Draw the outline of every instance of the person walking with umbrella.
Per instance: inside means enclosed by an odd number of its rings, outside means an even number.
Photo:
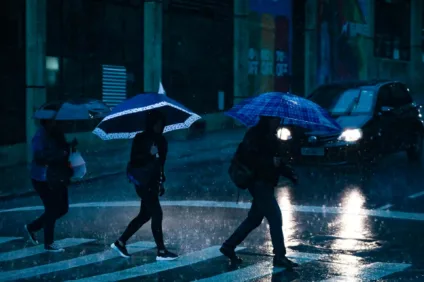
[[[270,225],[270,233],[275,255],[273,261],[274,266],[290,269],[299,265],[287,259],[282,228],[282,217],[280,208],[274,194],[274,189],[277,185],[280,176],[288,177],[293,183],[297,183],[297,177],[293,170],[281,161],[281,141],[277,136],[277,131],[282,123],[295,125],[307,128],[329,130],[340,130],[340,126],[335,122],[325,110],[310,101],[288,93],[273,92],[246,99],[226,113],[250,128],[245,135],[236,152],[229,170],[230,176],[233,181],[239,188],[248,189],[253,198],[252,205],[247,217],[236,230],[223,244],[220,251],[233,262],[238,263],[243,262],[235,253],[236,247],[247,237],[249,233],[259,226],[265,217]]]
[[[131,98],[116,106],[109,115],[104,118],[92,132],[104,140],[121,139],[130,139],[134,138],[131,151],[131,155],[127,171],[128,178],[135,186],[137,194],[141,199],[139,214],[132,220],[122,234],[111,246],[115,250],[123,257],[131,257],[126,248],[127,241],[146,223],[151,219],[152,232],[157,246],[157,260],[173,260],[179,256],[167,250],[164,244],[162,228],[163,214],[159,199],[165,192],[164,186],[165,178],[164,168],[168,149],[168,144],[163,134],[170,131],[188,128],[201,117],[167,96],[156,93],[142,93]]]
[[[43,119],[39,121],[41,125],[32,140],[33,161],[31,167],[31,178],[33,187],[40,197],[43,203],[45,210],[41,216],[29,224],[25,225],[25,229],[28,234],[30,240],[34,245],[39,244],[35,233],[44,228],[44,246],[46,251],[53,252],[61,252],[65,250],[54,244],[54,234],[55,222],[67,213],[69,208],[68,195],[68,186],[73,173],[72,168],[69,166],[68,159],[72,149],[77,145],[76,139],[70,144],[66,142],[65,135],[57,125],[53,119]]]
[[[39,120],[40,126],[32,140],[32,148],[33,158],[31,166],[31,178],[33,187],[40,197],[43,203],[45,211],[39,218],[24,226],[25,230],[28,235],[31,242],[35,245],[39,243],[36,237],[36,232],[44,228],[44,246],[46,251],[53,252],[61,252],[65,250],[54,243],[54,231],[56,221],[67,213],[69,208],[68,195],[68,186],[74,174],[69,158],[72,153],[76,151],[77,141],[75,138],[71,143],[68,143],[64,133],[55,121],[59,120],[64,121],[87,120],[97,117],[102,117],[111,111],[110,109],[100,101],[92,99],[78,99],[74,100],[49,102],[43,105],[35,112],[33,118]]]
[[[248,185],[248,189],[253,198],[252,205],[247,217],[231,236],[225,241],[220,250],[226,256],[233,262],[240,263],[241,259],[235,253],[235,249],[248,235],[252,231],[260,225],[265,217],[268,220],[272,242],[274,249],[274,266],[291,268],[298,265],[286,258],[286,252],[282,228],[282,217],[280,208],[274,194],[274,188],[277,186],[280,174],[292,180],[293,184],[297,182],[297,177],[293,171],[283,164],[278,152],[281,147],[280,141],[276,135],[281,119],[277,117],[271,117],[261,116],[257,125],[249,129],[244,138],[236,153],[238,160],[251,170],[254,175],[251,180],[251,185]]]
[[[164,166],[166,161],[168,146],[167,141],[163,135],[163,131],[166,123],[165,116],[157,110],[153,110],[148,112],[146,120],[146,130],[136,135],[132,144],[131,155],[128,170],[128,175],[130,179],[135,185],[137,194],[141,199],[139,213],[129,224],[120,237],[110,246],[114,249],[123,257],[131,257],[126,248],[126,242],[146,223],[151,219],[151,227],[154,239],[157,246],[157,260],[173,260],[179,256],[165,249],[162,228],[162,224],[163,214],[159,199],[165,192],[164,184],[165,180]]]

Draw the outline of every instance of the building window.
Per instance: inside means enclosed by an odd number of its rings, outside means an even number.
[[[410,0],[375,0],[375,34],[374,55],[377,57],[398,60],[410,60],[410,32],[411,34],[410,17],[411,12],[410,9]]]
[[[121,66],[103,65],[102,68],[103,72],[102,83],[102,98],[104,103],[111,107],[113,107],[119,104],[126,99],[127,95],[127,71],[125,67]]]

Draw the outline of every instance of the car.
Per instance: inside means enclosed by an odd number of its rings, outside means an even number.
[[[279,129],[278,135],[285,145],[288,155],[292,164],[311,165],[361,165],[374,163],[380,158],[392,153],[405,152],[410,161],[420,161],[423,149],[424,123],[421,111],[422,107],[415,103],[406,84],[398,81],[359,81],[357,82],[347,82],[333,83],[320,86],[311,93],[307,98],[327,110],[332,117],[338,122],[342,129],[341,131],[314,131],[292,126],[285,126]]]

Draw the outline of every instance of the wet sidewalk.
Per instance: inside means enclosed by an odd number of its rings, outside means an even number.
[[[233,153],[235,148],[242,138],[245,131],[244,129],[233,129],[209,133],[202,137],[196,139],[181,141],[169,140],[169,150],[167,164],[167,170],[177,170],[182,167],[186,167],[192,165],[197,166],[207,162],[225,161],[230,159]],[[117,148],[108,148],[107,150],[91,151],[83,151],[82,154],[87,164],[87,174],[84,180],[85,181],[121,173],[125,172],[130,153],[130,141],[127,146],[117,146]],[[0,172],[1,185],[0,186],[0,200],[4,200],[21,196],[31,195],[33,192],[29,176],[29,166],[25,164],[3,168]]]

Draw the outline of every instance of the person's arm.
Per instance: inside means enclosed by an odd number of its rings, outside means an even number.
[[[166,180],[165,171],[165,169],[164,169],[167,157],[168,151],[168,143],[164,136],[160,147],[159,148],[159,157],[161,169],[161,181],[163,184]]]
[[[35,161],[42,164],[47,164],[51,162],[59,160],[66,156],[67,152],[59,148],[48,148],[47,145],[47,136],[46,136],[42,134],[36,134],[32,140],[32,149]]]

